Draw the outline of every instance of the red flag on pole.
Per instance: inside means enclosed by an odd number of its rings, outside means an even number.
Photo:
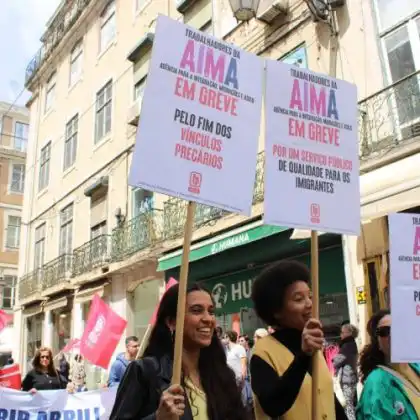
[[[13,320],[13,316],[6,313],[5,311],[1,310],[0,311],[0,331],[1,331]]]
[[[0,387],[4,387],[17,390],[21,390],[21,377],[20,368],[19,364],[10,364],[12,365],[7,365],[0,369]]]
[[[70,339],[63,349],[61,351],[64,353],[68,353],[81,350],[80,349],[80,339]]]
[[[157,312],[158,312],[160,301],[156,306],[154,311],[149,321],[149,325],[155,326],[154,325],[156,322]],[[178,282],[178,281],[171,277],[168,281],[165,286],[165,292],[173,286],[179,283]]]
[[[84,332],[80,341],[80,354],[90,362],[95,365],[106,369],[108,366],[114,351],[127,325],[127,321],[114,312],[98,295],[95,295],[92,302]]]

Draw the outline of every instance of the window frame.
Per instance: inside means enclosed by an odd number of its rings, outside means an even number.
[[[46,227],[47,229],[46,221],[35,228],[34,237],[34,270],[41,268],[44,265],[45,261],[46,237]],[[40,249],[41,252],[37,251]],[[40,234],[37,232],[41,232]]]
[[[29,124],[21,121],[15,121],[14,124],[14,137],[13,146],[14,150],[15,150],[22,152],[26,152],[27,148],[28,140],[29,128]],[[24,137],[18,136],[17,129],[18,126],[26,127],[26,138]],[[22,145],[24,145],[24,147],[17,147],[16,145],[16,141],[18,138]]]
[[[49,141],[41,148],[40,155],[39,165],[38,186],[38,193],[44,190],[48,187],[49,183],[50,173],[51,151],[51,141]]]
[[[20,215],[12,214],[8,214],[7,217],[7,225],[5,239],[5,248],[8,250],[15,250],[19,249],[20,243],[20,239],[21,229],[22,219]],[[12,245],[9,241],[9,236],[11,227],[15,229],[14,238],[14,242]],[[14,218],[19,222],[15,224],[11,224],[11,220]]]
[[[109,79],[96,93],[95,100],[95,108],[94,141],[95,146],[100,143],[112,132],[113,122],[113,93],[114,89],[113,83],[113,79]],[[110,118],[110,122],[108,131],[106,131],[106,110],[108,105],[110,108],[109,112]],[[99,115],[103,112],[102,127],[100,134],[99,132]],[[102,94],[104,97],[103,102],[100,106],[98,103]]]
[[[60,228],[59,235],[59,255],[71,254],[73,250],[73,232],[74,210],[74,203],[70,203],[60,210],[59,219],[59,224]],[[65,241],[65,245],[63,248],[63,237],[64,233],[66,236]]]
[[[115,0],[110,0],[103,10],[100,16],[99,39],[99,52],[100,54],[107,50],[114,41],[116,37],[117,29],[116,15],[117,9]],[[106,26],[110,24],[111,20],[115,20],[113,21],[114,27],[113,36],[108,40],[106,44],[103,43],[103,31]]]
[[[65,129],[64,149],[63,158],[63,171],[67,171],[74,166],[77,158],[78,141],[79,125],[79,115],[77,112],[74,116],[67,121]],[[67,154],[68,150],[67,147],[70,143],[70,159]]]
[[[18,279],[17,275],[15,275],[5,274],[1,280],[0,285],[0,309],[13,309],[14,305],[15,305],[17,280]],[[10,306],[5,306],[4,302],[5,298],[4,294],[5,289],[10,289],[10,296],[5,299],[10,299]],[[11,279],[11,284],[7,284],[7,278]]]
[[[83,54],[84,50],[83,45],[83,39],[82,39],[75,43],[70,53],[69,74],[69,87],[74,86],[81,78],[83,71]],[[75,65],[78,61],[80,60],[79,68],[77,73],[72,72],[73,65]],[[76,75],[74,79],[72,79],[72,74]]]
[[[53,109],[55,99],[56,79],[56,72],[54,71],[47,80],[45,88],[45,95],[44,110],[44,114],[46,114]]]
[[[141,102],[143,98],[147,80],[147,74],[143,77],[133,85],[133,101],[134,103]],[[137,90],[137,86],[141,86],[142,87],[140,95],[136,95]]]
[[[25,163],[23,163],[11,162],[10,180],[8,188],[10,193],[17,194],[24,194],[26,172]],[[21,184],[22,188],[20,189],[14,189],[13,186],[13,177],[15,168],[17,167],[20,166],[23,170],[20,175],[19,185]]]

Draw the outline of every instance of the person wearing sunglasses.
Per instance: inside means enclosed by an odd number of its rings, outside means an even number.
[[[45,347],[40,347],[36,352],[32,363],[33,369],[28,372],[22,383],[22,391],[27,391],[34,395],[38,391],[65,389],[67,385],[67,380],[61,375],[59,373],[54,366],[51,348]]]
[[[420,420],[420,364],[391,364],[390,359],[391,317],[389,310],[382,310],[372,316],[368,323],[367,329],[371,339],[371,343],[365,346],[361,354],[359,364],[362,382],[364,386],[356,412],[357,420]]]

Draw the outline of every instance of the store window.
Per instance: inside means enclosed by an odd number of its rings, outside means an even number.
[[[26,354],[27,358],[26,362],[26,366],[28,370],[32,367],[31,364],[32,360],[35,355],[36,350],[42,346],[43,319],[43,314],[38,314],[31,317],[26,318],[27,335],[26,340]]]
[[[62,310],[55,310],[52,312],[54,333],[53,336],[53,350],[54,354],[58,353],[67,343],[71,337],[71,310],[66,308]]]

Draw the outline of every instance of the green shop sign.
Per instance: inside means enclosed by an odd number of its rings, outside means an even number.
[[[236,247],[245,245],[264,238],[287,230],[288,228],[260,224],[260,225],[244,230],[243,228],[234,230],[226,235],[220,235],[210,240],[204,241],[194,245],[191,250],[189,261],[192,262],[211,256]],[[161,257],[158,262],[158,267],[157,271],[165,271],[181,265],[182,250],[180,250]]]

